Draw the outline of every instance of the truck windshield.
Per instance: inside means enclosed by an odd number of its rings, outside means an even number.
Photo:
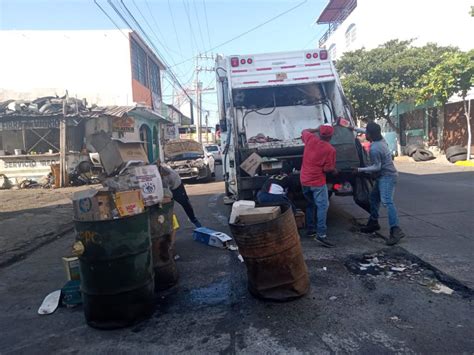
[[[240,108],[255,109],[276,107],[302,105],[313,105],[320,104],[324,97],[320,83],[310,83],[312,84],[279,86],[272,87],[237,89],[233,89],[233,102],[235,107]]]

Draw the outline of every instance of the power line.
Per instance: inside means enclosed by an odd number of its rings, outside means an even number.
[[[136,19],[135,19],[126,6],[123,2],[123,0],[121,0],[122,5],[123,5],[127,12],[132,18],[140,30],[143,35],[156,52],[156,54],[165,65],[169,74],[175,82],[181,89],[186,96],[192,101],[192,98],[188,95],[186,91],[179,81],[169,65],[165,60],[149,37],[147,33],[143,29]],[[124,17],[114,4],[113,4],[111,0],[107,0],[109,4],[126,25],[128,25],[130,29],[134,28],[130,24]]]
[[[190,35],[191,40],[191,44],[193,48],[194,53],[195,52],[199,51],[199,50],[196,39],[194,35],[194,33],[192,25],[187,2],[188,1],[182,0],[183,2],[183,3],[187,17],[189,27],[191,36]],[[193,41],[194,39],[194,43]]]
[[[175,35],[181,57],[183,57],[182,52],[180,41],[178,36],[175,22],[173,13],[171,8],[170,1],[171,0],[167,0],[168,4],[168,6],[172,21]]]
[[[207,35],[208,39],[209,47],[211,47],[210,34],[208,20],[207,9],[205,1],[206,0],[202,0],[205,16],[206,23]]]
[[[94,0],[94,2],[99,8],[109,19],[115,26],[123,35],[126,39],[128,42],[129,40],[129,38],[117,24],[109,15],[97,2],[97,0]]]
[[[214,47],[207,50],[204,52],[211,52],[220,47],[225,45],[250,33],[279,18],[301,6],[309,0],[305,0],[287,10],[283,12],[248,30],[226,41],[219,44]],[[194,57],[190,57],[190,58],[176,64],[176,65],[180,65],[190,61],[194,59]]]
[[[206,48],[206,44],[204,43],[204,39],[202,34],[201,23],[200,25],[199,14],[196,5],[196,1],[194,0],[192,0],[193,5],[194,9],[195,16],[197,20],[198,25],[199,33],[203,48]]]

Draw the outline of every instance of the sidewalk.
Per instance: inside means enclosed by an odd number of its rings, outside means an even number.
[[[22,258],[42,246],[62,236],[73,228],[71,197],[75,191],[89,188],[89,186],[67,188],[55,190],[36,189],[14,190],[0,190],[0,197],[1,203],[0,208],[0,223],[2,227],[0,237],[0,267],[6,266]]]

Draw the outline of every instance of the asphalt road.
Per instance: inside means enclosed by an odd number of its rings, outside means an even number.
[[[387,248],[382,239],[354,233],[354,223],[367,217],[347,198],[332,199],[328,220],[329,236],[338,244],[336,249],[325,249],[303,236],[301,240],[311,279],[311,292],[303,298],[287,303],[264,302],[253,298],[246,290],[246,266],[239,261],[235,252],[210,247],[192,240],[192,227],[180,207],[176,208],[181,225],[177,240],[179,283],[175,288],[157,295],[155,312],[152,318],[130,328],[111,331],[94,330],[85,324],[81,307],[73,309],[61,308],[50,316],[38,316],[36,312],[44,296],[64,284],[64,273],[60,258],[68,253],[74,238],[73,233],[38,249],[22,260],[0,269],[0,353],[168,353],[274,353],[278,354],[301,353],[472,353],[474,349],[473,292],[467,286],[472,268],[472,223],[474,219],[472,205],[472,171],[453,172],[447,168],[423,168],[427,174],[420,175],[420,165],[399,166],[402,171],[396,200],[402,216],[402,225],[408,236],[398,248]],[[190,184],[186,187],[201,222],[208,227],[230,234],[227,225],[228,207],[222,204],[223,182],[218,181],[206,184]],[[359,269],[359,262],[369,254],[387,265],[404,266],[406,270],[399,272],[366,274]],[[433,285],[444,284],[453,290],[453,294],[435,293]]]

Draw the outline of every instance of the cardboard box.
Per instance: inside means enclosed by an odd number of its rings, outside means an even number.
[[[270,221],[276,218],[281,214],[281,210],[279,206],[272,206],[268,207],[262,207],[246,209],[241,211],[238,218],[240,224],[250,224],[261,223],[265,222]]]
[[[110,175],[119,171],[129,162],[141,162],[148,164],[148,158],[143,146],[143,142],[133,142],[131,141],[127,142],[117,139],[111,139],[104,131],[91,135],[91,145],[98,151],[101,163],[106,173]]]
[[[145,207],[146,206],[150,206],[162,202],[164,193],[163,192],[163,187],[161,177],[158,169],[156,165],[147,165],[143,166],[133,166],[126,169],[125,174],[107,178],[103,184],[113,191],[126,191],[134,189],[139,189],[141,192]]]
[[[114,194],[115,198],[115,205],[121,218],[124,217],[139,214],[144,211],[144,206],[143,201],[140,190],[131,190],[129,191],[117,192]]]
[[[66,275],[67,280],[80,280],[80,272],[79,261],[78,257],[63,257],[62,259],[64,264]]]
[[[252,153],[240,166],[248,175],[253,176],[254,176],[261,163],[264,160],[256,153]]]
[[[224,233],[223,233],[204,227],[194,229],[193,238],[194,240],[205,244],[211,246],[221,248],[227,248],[228,244],[232,239],[231,237]]]
[[[113,215],[115,207],[113,201],[112,192],[104,190],[89,189],[83,191],[75,192],[73,196],[73,203],[74,219],[81,221],[96,221],[113,219]]]

